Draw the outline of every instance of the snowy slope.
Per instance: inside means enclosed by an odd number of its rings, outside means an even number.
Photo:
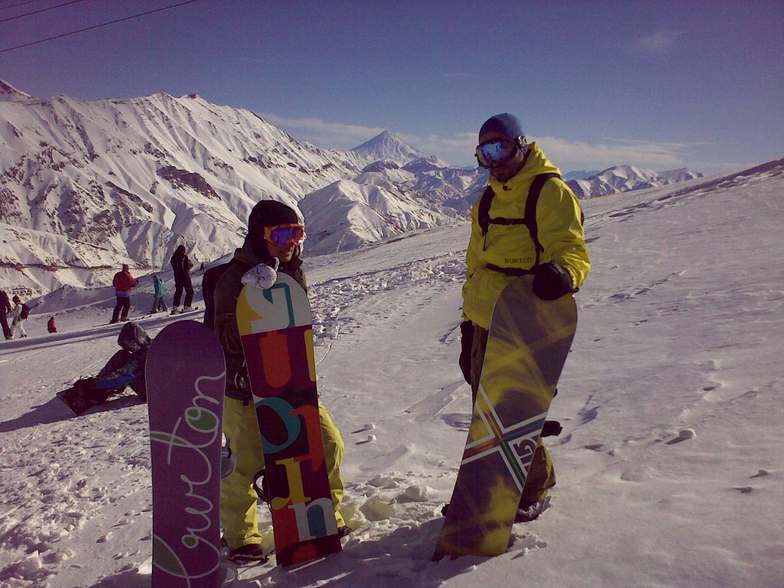
[[[271,564],[243,569],[237,586],[434,586],[462,587],[524,585],[547,587],[617,586],[722,587],[784,585],[784,498],[783,415],[784,375],[779,353],[784,346],[784,266],[778,261],[779,227],[784,216],[784,163],[784,159],[736,175],[672,187],[615,195],[585,203],[593,272],[578,296],[581,324],[551,413],[566,427],[561,437],[550,441],[558,475],[552,508],[534,523],[515,525],[509,552],[496,558],[465,557],[436,564],[429,561],[442,520],[438,512],[450,494],[466,434],[470,395],[457,366],[461,292],[468,225],[441,227],[359,250],[312,258],[307,262],[316,329],[319,392],[345,437],[346,517],[358,529],[346,539],[343,553],[299,570],[277,570]],[[46,309],[64,308],[62,334],[43,336],[44,313],[33,315],[30,340],[0,343],[0,464],[0,582],[4,586],[88,586],[138,588],[149,585],[151,503],[146,408],[127,397],[75,419],[52,396],[77,376],[94,373],[115,349],[116,328],[106,325],[108,303],[70,291]],[[142,319],[143,326],[155,334],[171,318]],[[137,294],[138,310],[145,310],[150,294]]]

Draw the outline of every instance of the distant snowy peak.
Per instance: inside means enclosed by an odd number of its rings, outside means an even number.
[[[702,177],[702,173],[683,168],[659,172],[629,165],[620,165],[611,167],[590,176],[574,179],[567,178],[567,182],[578,197],[582,198],[605,195],[620,192],[657,187]]]
[[[388,160],[404,165],[412,160],[424,157],[424,154],[404,141],[396,135],[386,130],[350,151],[371,161]]]
[[[4,80],[0,79],[0,101],[20,102],[27,103],[37,100],[32,96],[16,88],[12,85]]]

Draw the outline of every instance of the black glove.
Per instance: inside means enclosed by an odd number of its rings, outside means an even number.
[[[555,300],[566,294],[574,292],[570,274],[563,268],[553,263],[548,262],[538,267],[535,271],[533,283],[533,291],[540,299],[547,300]]]
[[[471,350],[472,346],[474,329],[471,321],[466,320],[462,322],[460,326],[461,336],[461,350],[459,358],[459,362],[460,368],[467,383],[471,386]]]

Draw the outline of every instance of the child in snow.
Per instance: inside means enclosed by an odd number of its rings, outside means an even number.
[[[29,317],[29,305],[22,303],[22,302],[18,295],[14,295],[13,298],[14,306],[11,312],[12,323],[11,328],[11,337],[18,334],[20,338],[24,338],[28,336],[23,322]]]
[[[156,313],[160,311],[166,311],[167,307],[164,300],[165,296],[165,286],[163,281],[156,273],[153,277],[154,293],[154,298],[151,313]]]

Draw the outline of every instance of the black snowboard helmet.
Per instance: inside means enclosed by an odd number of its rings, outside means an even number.
[[[296,224],[302,222],[295,210],[286,204],[273,200],[262,200],[256,204],[249,215],[248,224],[248,238],[254,253],[261,259],[269,258],[269,254],[264,237],[264,227],[274,226],[284,224]]]

